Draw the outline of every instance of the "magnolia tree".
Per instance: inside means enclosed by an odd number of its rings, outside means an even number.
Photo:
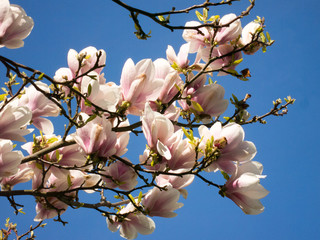
[[[106,82],[103,72],[106,59],[106,52],[91,46],[79,51],[72,49],[67,53],[67,67],[62,67],[51,77],[42,72],[0,56],[1,63],[8,81],[3,84],[0,109],[0,196],[6,198],[17,214],[21,209],[21,196],[30,196],[36,199],[34,220],[40,224],[19,236],[15,225],[8,221],[1,233],[4,240],[14,231],[18,239],[29,236],[33,239],[32,231],[43,224],[44,220],[54,218],[64,224],[63,213],[70,208],[89,208],[102,214],[111,232],[119,231],[122,238],[133,239],[139,234],[151,234],[155,228],[154,216],[169,218],[177,216],[175,211],[184,205],[179,202],[181,197],[186,198],[188,194],[185,188],[197,178],[214,187],[221,196],[232,200],[246,214],[261,214],[265,208],[259,201],[269,193],[259,182],[264,177],[262,164],[253,160],[257,151],[254,143],[246,140],[242,125],[258,122],[264,123],[266,117],[271,115],[280,116],[286,114],[288,105],[294,102],[289,96],[284,104],[279,100],[275,101],[271,110],[263,115],[251,117],[248,111],[249,93],[242,100],[234,96],[228,100],[223,86],[217,83],[219,76],[228,75],[245,81],[251,75],[248,69],[239,69],[245,55],[251,55],[260,50],[265,51],[273,42],[265,30],[264,19],[258,17],[245,26],[241,26],[241,18],[249,14],[256,1],[249,2],[248,8],[239,15],[231,13],[223,16],[210,16],[209,11],[213,6],[232,4],[232,0],[215,3],[208,1],[179,10],[174,9],[160,13],[152,13],[127,5],[121,1],[112,1],[130,12],[138,38],[145,39],[151,36],[145,33],[139,21],[139,17],[146,17],[169,30],[182,29],[182,37],[186,42],[178,50],[169,45],[166,51],[166,59],[161,58],[154,60],[144,59],[136,63],[130,58],[124,64],[119,82]],[[10,4],[8,0],[0,0],[0,47],[17,48],[24,46],[24,39],[31,33],[34,22],[20,6]],[[196,10],[195,20],[186,22],[184,26],[171,25],[170,17],[191,11]],[[137,144],[147,145],[139,157],[129,158],[127,146],[130,140],[134,142],[137,137],[141,138]],[[55,133],[56,121],[51,117],[66,118],[65,132]],[[226,182],[216,183],[202,173],[223,174]],[[233,115],[221,117],[228,107],[234,108]],[[89,203],[82,200],[83,193],[91,195],[93,200]],[[25,136],[32,134],[34,140],[26,142]],[[139,116],[140,120],[132,121],[132,115]]]

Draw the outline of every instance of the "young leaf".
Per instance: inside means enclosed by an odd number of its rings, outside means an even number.
[[[204,112],[204,111],[200,104],[192,100],[191,101],[192,107],[198,112]]]
[[[197,17],[199,20],[199,21],[203,21],[204,20],[203,15],[199,12],[197,11],[195,12]]]
[[[71,177],[69,174],[67,177],[67,182],[69,187],[73,186],[72,185]]]

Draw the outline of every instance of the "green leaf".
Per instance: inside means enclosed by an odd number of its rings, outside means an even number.
[[[38,80],[42,80],[44,75],[44,73],[42,73],[38,76]]]
[[[46,142],[50,144],[51,143],[53,143],[59,140],[58,138],[54,137],[51,138]]]
[[[164,17],[161,15],[160,15],[156,17],[158,17],[158,18],[161,22],[166,21]]]
[[[128,194],[128,198],[129,197],[131,201],[135,203],[135,201],[134,197],[130,194]]]
[[[25,216],[26,213],[22,211],[22,208],[18,209],[18,212],[24,214]]]
[[[114,198],[117,199],[121,199],[121,198],[119,195],[115,195]]]
[[[206,19],[208,18],[208,9],[207,8],[203,8],[203,18]]]
[[[229,70],[225,70],[232,75],[236,75],[235,76],[239,75],[237,71],[233,69],[227,69]]]
[[[190,135],[187,130],[183,127],[182,126],[182,131],[183,131],[186,137],[190,139]]]
[[[142,199],[143,193],[142,195],[142,191],[140,191],[138,198],[138,203],[140,203]]]
[[[229,176],[226,172],[222,171],[221,172],[225,180],[229,180],[230,177]]]
[[[86,106],[91,107],[92,105],[90,101],[86,99],[84,103],[85,105]]]
[[[90,116],[86,121],[86,123],[87,123],[95,119],[97,116],[98,115],[94,114]]]
[[[232,63],[232,65],[236,65],[240,64],[243,60],[243,58],[236,60]]]
[[[88,86],[88,96],[90,96],[92,91],[92,87],[90,83]]]
[[[271,38],[269,32],[266,32],[266,36],[269,42],[271,42]]]
[[[265,43],[266,42],[266,38],[263,32],[261,32],[260,35],[261,41]]]
[[[200,104],[199,103],[192,100],[191,101],[192,106],[194,109],[195,110],[198,112],[204,112],[204,111]]]
[[[267,49],[266,50],[266,46],[263,46],[262,48],[262,52],[265,53]]]
[[[232,95],[232,96],[236,103],[240,101],[238,99],[233,93]]]
[[[202,14],[198,11],[195,12],[197,17],[199,20],[199,21],[203,21],[204,19]]]
[[[72,185],[71,177],[69,174],[67,177],[67,182],[69,187],[73,186]]]
[[[5,97],[9,94],[1,94],[0,97],[0,101],[3,101],[7,98]]]
[[[56,152],[56,158],[59,163],[60,159],[61,161],[60,156],[59,150],[56,150],[55,154]]]

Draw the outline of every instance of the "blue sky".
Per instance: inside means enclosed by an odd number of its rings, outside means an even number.
[[[261,182],[271,193],[262,200],[266,211],[258,216],[245,215],[231,200],[220,197],[216,190],[199,181],[188,187],[189,195],[188,200],[181,200],[186,205],[177,211],[178,216],[172,219],[154,218],[157,227],[153,235],[147,236],[139,236],[138,239],[201,239],[243,239],[250,240],[261,239],[318,239],[320,235],[320,191],[319,156],[317,152],[319,143],[319,87],[318,60],[320,36],[317,24],[320,2],[315,0],[297,1],[257,0],[256,6],[250,15],[241,21],[243,26],[254,19],[257,15],[266,17],[267,29],[275,43],[266,53],[259,52],[253,56],[245,56],[240,69],[250,67],[252,78],[247,82],[241,82],[228,76],[215,79],[226,88],[226,99],[233,93],[240,97],[249,92],[252,96],[249,102],[252,115],[266,113],[272,106],[272,101],[290,95],[298,100],[284,117],[269,117],[266,125],[255,124],[245,127],[246,139],[254,142],[259,152],[254,159],[264,164],[264,173],[268,177]],[[25,47],[17,50],[0,49],[2,55],[16,61],[43,71],[52,76],[58,68],[67,66],[67,53],[70,48],[79,51],[88,46],[94,46],[107,52],[107,65],[104,71],[108,81],[119,83],[122,67],[127,58],[131,58],[136,62],[144,58],[164,58],[167,45],[171,45],[177,50],[184,42],[179,31],[172,33],[166,29],[161,29],[149,21],[143,21],[146,31],[152,29],[152,37],[146,41],[137,40],[133,34],[134,28],[128,13],[108,0],[84,1],[86,0],[68,1],[12,0],[11,3],[20,4],[35,21],[34,30],[25,41]],[[69,209],[62,217],[70,223],[65,227],[49,219],[47,227],[36,232],[38,239],[112,239],[121,239],[118,233],[111,233],[108,229],[104,218],[94,211]],[[17,198],[18,202],[25,202],[27,215],[12,216],[12,210],[5,199],[0,199],[1,224],[8,215],[21,227],[27,229],[33,222],[34,212],[34,200],[30,198]],[[139,0],[126,2],[149,9],[165,10],[173,1],[153,1]],[[229,8],[223,7],[214,9],[212,13],[222,15],[230,12],[239,13],[248,2],[242,1]],[[138,158],[139,150],[144,148],[145,142],[135,142],[130,144],[138,150],[129,152],[132,161]],[[191,13],[177,20],[183,25],[185,21],[196,20],[195,15]],[[176,6],[182,6],[187,1],[175,0]]]

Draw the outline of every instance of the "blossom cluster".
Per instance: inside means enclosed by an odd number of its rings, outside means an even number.
[[[105,202],[105,207],[110,207],[105,212],[108,228],[112,231],[120,230],[120,235],[127,239],[134,239],[139,234],[151,234],[155,228],[155,222],[150,218],[156,216],[170,218],[178,215],[174,211],[184,206],[180,201],[180,194],[186,199],[188,194],[186,188],[201,171],[212,172],[222,172],[227,180],[221,185],[211,183],[219,189],[219,193],[235,202],[247,214],[259,214],[265,209],[259,200],[269,194],[259,182],[262,177],[262,164],[252,160],[256,154],[256,147],[252,142],[246,141],[244,131],[240,124],[232,121],[220,122],[219,118],[227,109],[229,101],[224,97],[225,91],[222,85],[207,80],[216,72],[218,76],[225,75],[239,75],[235,70],[242,60],[242,54],[254,54],[263,44],[260,34],[264,29],[260,21],[254,21],[242,28],[240,20],[235,14],[229,14],[222,17],[213,17],[211,21],[217,23],[216,27],[201,26],[201,22],[188,22],[182,35],[187,43],[183,44],[177,54],[171,45],[166,50],[167,59],[144,59],[136,63],[132,59],[128,59],[123,66],[119,85],[107,81],[102,72],[106,62],[106,52],[90,46],[78,52],[72,49],[68,52],[67,61],[68,67],[59,68],[49,83],[42,81],[31,81],[16,95],[9,96],[1,103],[0,114],[0,182],[2,191],[10,191],[19,183],[32,181],[32,190],[37,191],[35,222],[61,215],[68,207],[78,203],[78,193],[81,189],[91,194],[102,189],[116,194],[117,198],[124,201],[117,203]],[[8,1],[2,1],[0,15],[0,44],[9,48],[22,47],[24,38],[31,32],[33,21],[25,13],[21,7],[10,5]],[[126,157],[128,143],[132,133],[144,135],[146,147],[137,160]],[[63,136],[56,135],[54,123],[47,117],[56,117],[63,113],[68,116],[69,126]],[[39,136],[34,135],[32,140],[21,146],[32,158],[24,157],[22,151],[14,149],[13,141],[26,142],[25,136],[33,131],[39,131]],[[76,105],[76,113],[72,116],[65,113],[64,107],[71,107]],[[140,121],[131,124],[130,114],[140,117]],[[193,132],[194,123],[202,123],[197,132]],[[132,193],[138,193],[139,197],[132,197]],[[192,54],[196,54],[192,63]],[[119,211],[113,212],[113,207]]]

